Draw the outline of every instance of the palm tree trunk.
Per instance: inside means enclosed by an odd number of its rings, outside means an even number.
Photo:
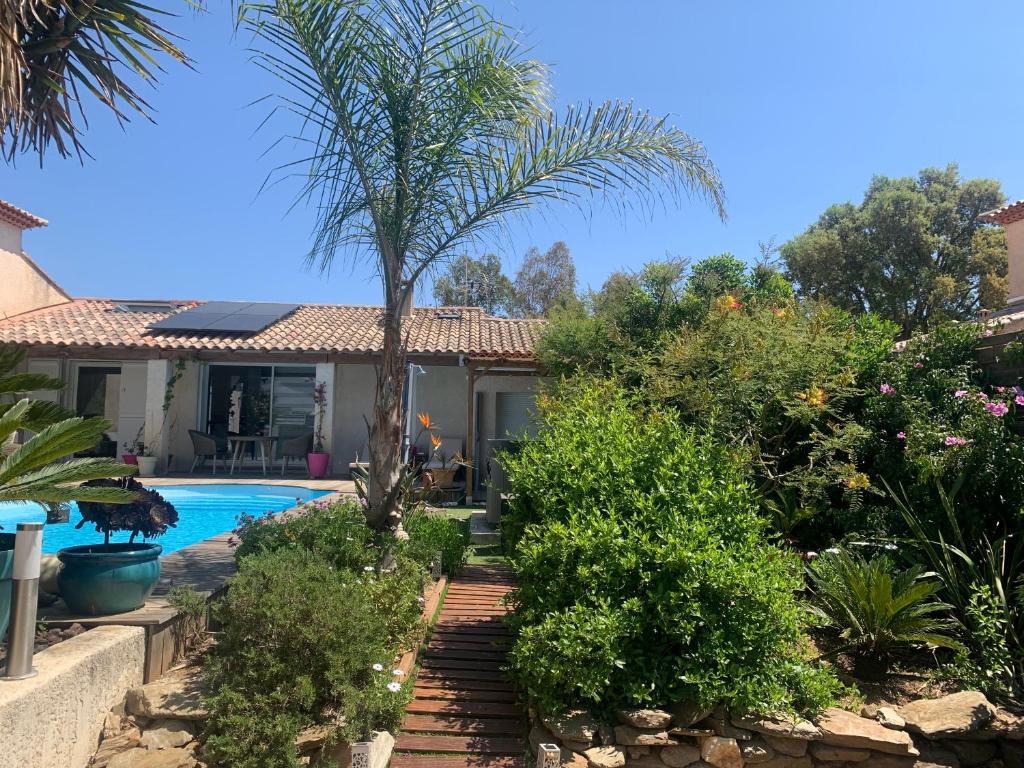
[[[369,470],[367,486],[367,521],[371,527],[379,530],[396,525],[399,521],[402,432],[402,402],[406,370],[406,356],[402,330],[400,303],[389,296],[384,318],[382,359],[377,370],[376,391],[368,444],[369,452]]]

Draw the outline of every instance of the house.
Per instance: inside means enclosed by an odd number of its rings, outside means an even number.
[[[0,343],[15,343],[28,349],[27,370],[54,375],[67,383],[63,392],[48,394],[81,415],[102,415],[113,423],[102,451],[115,456],[139,436],[159,460],[159,471],[187,471],[194,461],[189,429],[212,434],[223,443],[229,433],[273,435],[282,441],[314,432],[313,386],[323,382],[328,396],[322,427],[333,475],[347,476],[350,464],[366,458],[367,426],[374,398],[375,362],[381,351],[381,306],[286,304],[71,297],[22,251],[22,234],[48,222],[0,200]],[[538,376],[534,353],[542,322],[496,318],[475,307],[409,307],[403,310],[407,315],[409,375],[405,401],[408,442],[417,441],[416,413],[427,412],[440,427],[445,452],[461,451],[483,467],[494,441],[528,428]],[[480,494],[482,471],[471,472],[471,486]],[[419,434],[419,448],[427,448],[428,436]]]

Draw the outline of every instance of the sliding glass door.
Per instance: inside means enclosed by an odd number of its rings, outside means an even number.
[[[203,429],[214,437],[222,447],[227,447],[228,437],[234,435],[263,435],[277,437],[274,449],[275,457],[279,455],[281,441],[313,433],[314,425],[313,391],[315,384],[315,366],[270,366],[210,364],[207,371],[204,408],[205,422]]]

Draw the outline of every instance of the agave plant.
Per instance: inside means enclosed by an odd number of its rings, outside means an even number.
[[[882,554],[871,559],[841,549],[824,553],[807,568],[813,599],[810,610],[838,631],[845,642],[840,650],[851,650],[860,654],[885,654],[897,647],[918,644],[926,644],[959,650],[963,646],[950,635],[953,623],[942,615],[951,608],[934,597],[942,585],[937,579],[925,578],[924,569],[918,565],[902,571],[895,571],[892,561]]]
[[[82,486],[83,482],[103,478],[124,477],[134,474],[137,468],[104,458],[69,458],[94,446],[111,424],[104,419],[75,417],[51,423],[19,446],[5,450],[0,457],[0,502],[13,501],[48,503],[61,503],[73,501],[89,501],[123,503],[134,500],[134,493],[122,488],[94,488]],[[30,429],[34,401],[23,399],[8,407],[0,416],[0,446],[7,445],[18,430]]]

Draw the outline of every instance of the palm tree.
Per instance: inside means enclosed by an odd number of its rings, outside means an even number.
[[[84,98],[89,95],[108,107],[120,122],[127,120],[130,112],[149,118],[149,105],[127,78],[129,72],[149,83],[161,68],[154,56],[163,54],[186,64],[189,60],[174,41],[174,36],[155,20],[168,13],[134,0],[7,0],[0,5],[0,145],[9,161],[19,152],[37,152],[41,163],[46,149],[52,145],[61,156],[87,154],[81,142],[78,122],[85,124]]]
[[[383,338],[369,438],[368,519],[378,529],[398,523],[400,503],[401,402],[406,365],[401,308],[424,272],[503,226],[510,216],[544,202],[565,201],[583,206],[596,195],[626,211],[636,205],[646,210],[661,199],[684,193],[704,197],[723,216],[723,195],[719,177],[702,144],[663,119],[620,102],[568,107],[559,117],[547,104],[547,73],[488,11],[468,0],[268,0],[243,5],[241,20],[255,35],[257,61],[289,87],[282,101],[300,121],[300,140],[309,152],[280,170],[304,174],[303,198],[315,204],[319,215],[309,262],[326,271],[339,253],[371,260],[380,274],[384,303]]]
[[[73,501],[88,501],[123,503],[135,499],[135,493],[119,488],[82,487],[80,483],[93,479],[131,476],[136,468],[105,458],[68,458],[95,445],[111,424],[104,419],[75,417],[56,422],[36,433],[19,447],[4,450],[0,459],[0,502],[27,501],[49,504]],[[33,402],[24,398],[6,410],[0,417],[0,446],[10,446],[10,440],[19,429],[26,429]]]

